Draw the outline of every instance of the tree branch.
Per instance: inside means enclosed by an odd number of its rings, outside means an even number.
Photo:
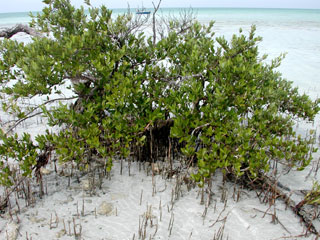
[[[8,28],[0,32],[0,37],[3,37],[9,39],[16,34],[20,32],[23,32],[32,36],[36,37],[40,37],[42,36],[41,33],[40,33],[26,25],[20,24],[17,25],[11,28]]]
[[[155,45],[156,41],[156,14],[159,9],[160,5],[162,0],[159,0],[158,4],[156,7],[153,1],[152,3],[154,7],[153,18],[153,45]]]
[[[27,116],[24,118],[18,120],[13,126],[9,128],[10,129],[6,131],[5,135],[9,134],[13,129],[17,127],[20,123],[30,118],[34,117],[43,113],[42,111],[37,113],[36,113],[32,115]]]
[[[271,178],[265,176],[264,180],[267,185],[271,187],[272,191],[288,205],[292,210],[304,223],[307,228],[310,232],[315,234],[318,235],[319,233],[314,224],[313,225],[313,220],[309,214],[307,213],[306,209],[297,205],[287,194],[282,191],[276,186],[278,185],[276,181]]]
[[[202,128],[209,126],[210,126],[210,123],[206,123],[206,124],[196,127],[192,132],[191,135],[194,135],[194,133]]]
[[[23,118],[16,121],[14,125],[9,128],[10,129],[6,131],[5,135],[7,135],[9,133],[21,123],[26,120],[34,117],[39,115],[43,113],[42,111],[34,114],[31,113],[35,112],[38,108],[39,109],[43,106],[56,101],[64,101],[71,100],[76,98],[78,97],[71,97],[69,98],[60,98],[49,100],[40,105],[36,107],[26,115],[27,116]]]

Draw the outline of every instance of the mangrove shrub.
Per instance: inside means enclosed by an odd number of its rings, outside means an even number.
[[[248,34],[243,34],[241,30],[229,40],[214,36],[214,24],[203,25],[195,21],[184,27],[176,20],[169,23],[167,32],[155,40],[143,32],[143,23],[130,13],[114,17],[106,7],[94,8],[86,1],[89,11],[74,8],[68,0],[45,0],[46,6],[32,21],[31,27],[42,34],[33,38],[31,42],[26,44],[8,39],[0,40],[0,83],[2,95],[2,109],[16,118],[9,130],[26,120],[39,115],[46,119],[48,126],[58,130],[40,134],[33,139],[28,133],[13,134],[1,129],[0,162],[0,178],[2,184],[10,184],[12,172],[9,163],[11,158],[18,162],[24,175],[29,176],[37,165],[41,154],[54,151],[60,162],[74,162],[83,168],[98,158],[104,160],[106,169],[111,169],[113,159],[117,157],[151,161],[181,159],[186,165],[197,164],[199,170],[193,177],[200,182],[209,177],[218,169],[238,175],[246,173],[253,177],[269,170],[270,162],[274,161],[301,169],[308,165],[312,157],[312,138],[302,138],[295,133],[293,126],[297,119],[312,121],[319,110],[319,100],[311,101],[308,96],[300,93],[275,70],[280,64],[282,56],[269,63],[259,54],[258,47],[261,38],[256,36],[254,25]],[[21,104],[23,99],[38,98],[38,104],[27,106]],[[72,96],[63,98],[62,85],[72,90]]]

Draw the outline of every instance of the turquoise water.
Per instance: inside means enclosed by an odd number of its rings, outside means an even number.
[[[9,25],[9,26],[13,25],[17,23],[28,23],[31,19],[28,12],[20,12],[18,13],[0,13],[0,27],[4,27]]]
[[[307,23],[316,25],[320,25],[320,9],[266,9],[244,8],[194,8],[193,11],[196,15],[199,21],[205,23],[215,19],[216,22],[243,23],[263,23],[267,24],[274,23],[287,23],[291,24],[296,23]],[[30,21],[29,12],[21,12],[19,13],[0,13],[0,26],[9,25],[17,23],[26,23]],[[160,9],[159,14],[168,15],[177,15],[178,17],[180,11],[186,9],[176,8],[165,8]],[[122,14],[128,11],[126,9],[113,9],[114,15]],[[135,13],[135,8],[131,10]],[[153,9],[146,9],[151,11]]]

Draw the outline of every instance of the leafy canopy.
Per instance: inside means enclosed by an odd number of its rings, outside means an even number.
[[[280,64],[282,56],[267,64],[259,54],[257,45],[262,39],[255,36],[254,25],[247,36],[240,32],[229,41],[222,37],[214,38],[213,22],[206,26],[195,21],[186,27],[179,27],[180,21],[171,22],[166,35],[162,34],[156,43],[145,35],[139,23],[131,13],[112,18],[112,12],[104,6],[97,8],[91,7],[88,0],[89,14],[83,8],[77,9],[71,5],[69,0],[45,0],[46,6],[33,20],[31,26],[43,33],[43,37],[34,37],[31,43],[25,44],[10,40],[0,40],[0,83],[3,100],[3,109],[16,117],[18,123],[37,115],[47,118],[49,127],[60,127],[59,131],[38,135],[33,142],[29,134],[10,136],[1,129],[0,162],[0,178],[2,184],[10,184],[11,171],[7,161],[14,158],[19,164],[24,174],[30,176],[40,153],[52,146],[61,162],[73,161],[84,167],[98,157],[105,160],[105,167],[111,169],[113,156],[129,157],[132,152],[136,155],[145,147],[152,149],[152,133],[162,124],[170,126],[170,139],[179,141],[179,151],[187,162],[198,162],[198,173],[193,177],[200,182],[220,169],[240,175],[248,171],[252,177],[268,170],[271,160],[302,169],[310,163],[313,139],[298,138],[293,129],[295,119],[313,120],[319,109],[319,100],[311,101],[308,96],[299,94],[297,90],[275,70]],[[60,87],[66,85],[74,92],[72,98],[52,97],[61,94]],[[37,105],[25,107],[20,104],[23,99],[36,97],[42,101]],[[63,101],[73,99],[73,103]],[[52,102],[60,102],[52,107]],[[178,33],[176,29],[184,29]]]

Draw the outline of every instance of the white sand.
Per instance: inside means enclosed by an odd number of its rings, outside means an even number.
[[[26,235],[31,239],[75,239],[74,232],[74,222],[77,234],[82,228],[81,239],[134,239],[139,239],[139,220],[146,232],[147,239],[163,239],[212,239],[223,225],[222,219],[226,218],[224,233],[225,239],[275,239],[285,236],[293,236],[302,234],[305,230],[298,217],[296,217],[290,209],[286,210],[283,201],[276,201],[276,215],[282,224],[271,224],[274,207],[269,210],[265,216],[263,212],[267,210],[269,206],[265,204],[261,204],[257,198],[255,193],[247,190],[242,190],[239,201],[235,201],[239,186],[234,189],[236,194],[233,198],[234,186],[230,182],[223,188],[220,174],[214,177],[211,203],[204,218],[205,205],[201,205],[198,187],[188,191],[186,185],[182,186],[182,196],[175,200],[172,207],[171,197],[176,185],[176,178],[165,180],[159,175],[155,176],[153,181],[152,176],[148,176],[144,170],[139,171],[137,162],[131,165],[131,176],[128,176],[128,164],[124,164],[123,176],[119,174],[120,168],[120,162],[115,162],[112,172],[111,180],[104,179],[101,190],[97,188],[92,197],[86,189],[86,176],[80,177],[81,184],[77,182],[75,177],[71,178],[71,184],[68,188],[68,177],[60,176],[53,172],[43,178],[48,193],[41,199],[35,196],[36,202],[33,206],[25,207],[24,199],[19,199],[20,213],[12,217],[15,222],[19,219],[19,230],[18,239],[26,239]],[[2,214],[0,220],[0,239],[6,239],[6,226],[11,220],[10,214]],[[111,213],[106,215],[99,215],[99,206],[103,203],[112,207]],[[224,209],[225,202],[220,201],[224,190],[227,194],[226,208]],[[11,200],[13,212],[18,211],[14,196]],[[171,234],[169,228],[169,221],[173,221]],[[148,217],[146,228],[142,223]],[[155,193],[152,197],[153,186],[155,186]],[[205,203],[207,200],[207,194],[205,194]],[[141,192],[142,200],[140,206]],[[35,188],[36,193],[39,188]]]

